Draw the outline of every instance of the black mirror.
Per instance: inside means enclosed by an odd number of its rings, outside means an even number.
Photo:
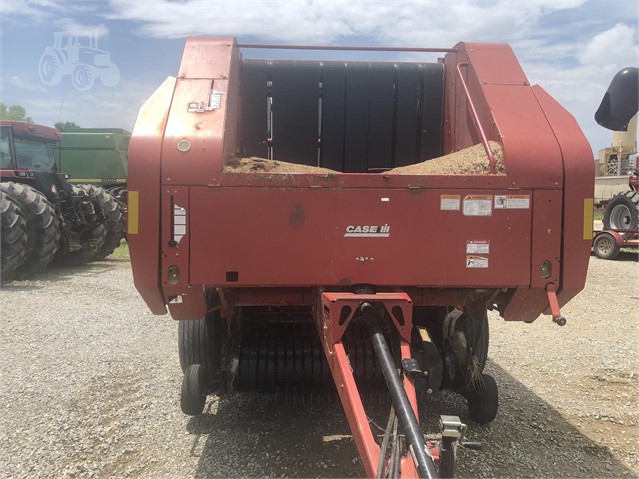
[[[595,119],[599,125],[614,131],[627,131],[627,127],[629,122],[638,111],[639,81],[639,69],[635,67],[627,67],[618,72],[613,78],[606,92],[598,109],[595,114]]]

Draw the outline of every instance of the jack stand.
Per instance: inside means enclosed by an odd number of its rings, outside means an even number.
[[[546,286],[546,290],[548,297],[549,305],[552,315],[552,319],[557,325],[561,326],[565,326],[566,320],[561,314],[559,304],[557,298],[555,285],[551,283]]]
[[[467,426],[460,421],[459,417],[455,416],[441,415],[440,420],[441,436],[442,436],[440,452],[440,457],[439,474],[441,478],[453,478],[455,473],[455,465],[457,441],[461,442],[466,431]]]

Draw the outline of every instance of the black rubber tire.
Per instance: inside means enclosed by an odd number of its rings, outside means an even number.
[[[180,400],[182,412],[187,415],[194,416],[200,415],[203,411],[206,400],[206,378],[207,374],[204,367],[199,364],[192,364],[185,370],[181,390],[181,396]]]
[[[61,259],[64,263],[72,265],[81,265],[93,261],[102,247],[106,237],[106,229],[102,221],[95,221],[88,230],[84,232],[82,239],[82,249],[65,254]],[[73,186],[74,193],[78,193],[83,190],[96,206],[97,200],[93,198],[90,190],[82,186]]]
[[[604,212],[603,221],[604,230],[617,229],[636,229],[639,225],[639,192],[630,190],[614,197],[610,200]]]
[[[467,346],[467,352],[474,355],[477,359],[479,367],[479,372],[483,371],[487,360],[489,345],[489,327],[486,310],[481,318],[473,318],[468,313],[464,312],[459,316],[454,325],[454,331],[462,330],[466,338]],[[446,331],[443,336],[447,336]]]
[[[79,185],[98,201],[102,214],[106,219],[105,225],[106,233],[105,241],[93,259],[100,260],[105,258],[114,252],[124,238],[125,225],[124,212],[121,205],[112,194],[105,189],[101,187],[93,185]]]
[[[24,261],[15,273],[15,278],[26,278],[46,268],[53,260],[60,246],[61,233],[60,228],[60,221],[53,206],[42,193],[28,185],[11,182],[0,183],[0,187],[18,202],[26,220],[28,244]]]
[[[2,189],[0,189],[0,281],[4,282],[13,279],[15,272],[24,262],[27,250],[27,232],[26,219],[17,201]]]
[[[612,260],[616,258],[620,252],[620,248],[614,237],[608,233],[599,233],[596,237],[593,243],[593,250],[596,256],[602,259]]]
[[[209,375],[208,379],[212,388],[217,389],[222,381],[222,368],[223,350],[227,333],[225,320],[221,318],[219,308],[207,313],[202,320],[182,320],[178,322],[178,347],[180,366],[184,373],[190,365],[197,364],[203,365]],[[212,289],[207,289],[207,303],[209,311],[219,306],[219,298],[217,292]]]
[[[486,374],[481,374],[481,381],[477,382],[469,391],[466,396],[468,404],[470,418],[475,422],[481,424],[487,424],[491,422],[495,419],[498,409],[499,397],[497,384],[493,377]]]

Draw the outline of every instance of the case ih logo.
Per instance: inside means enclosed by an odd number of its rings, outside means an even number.
[[[350,225],[346,227],[346,231],[343,237],[378,237],[378,238],[390,236],[390,226],[386,224],[382,226],[368,225]]]

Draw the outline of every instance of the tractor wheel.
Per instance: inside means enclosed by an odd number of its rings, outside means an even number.
[[[53,52],[45,52],[40,58],[38,70],[41,81],[47,86],[51,86],[59,84],[62,78],[61,66],[58,58]]]
[[[189,367],[194,364],[201,364],[210,375],[209,379],[213,389],[217,389],[222,383],[222,368],[223,352],[226,336],[226,322],[220,315],[220,310],[215,308],[219,305],[219,298],[215,290],[209,289],[207,293],[207,301],[208,309],[213,311],[208,312],[202,320],[182,320],[178,322],[178,348],[180,364],[183,372],[186,372]]]
[[[593,245],[593,249],[596,256],[602,259],[614,259],[618,256],[620,249],[618,243],[612,235],[608,233],[600,233],[595,239]]]
[[[480,424],[487,424],[491,422],[495,419],[498,409],[498,388],[496,382],[493,377],[486,374],[482,374],[480,379],[467,394],[468,407],[471,420]]]
[[[82,249],[70,252],[64,255],[61,259],[64,263],[72,265],[81,265],[94,260],[104,244],[106,237],[106,229],[104,223],[96,219],[82,232],[81,237]],[[74,193],[78,193],[82,190],[84,190],[89,200],[93,203],[94,207],[98,200],[93,198],[93,193],[86,185],[82,186],[73,186]]]
[[[200,415],[203,411],[206,400],[206,378],[207,374],[204,367],[199,364],[191,364],[184,373],[181,391],[181,396],[180,400],[182,412],[187,415],[194,416]]]
[[[25,216],[21,210],[17,201],[8,194],[2,189],[0,189],[0,282],[8,281],[12,279],[16,270],[23,264],[25,258],[27,247],[27,229]]]
[[[75,68],[72,74],[72,83],[75,88],[79,91],[86,91],[92,88],[94,81],[94,76],[89,66],[85,64],[78,64]]]
[[[16,200],[25,216],[26,222],[28,239],[25,259],[21,267],[15,272],[15,276],[24,278],[44,269],[52,262],[59,248],[61,239],[60,222],[52,204],[48,201],[44,195],[30,186],[12,182],[0,183],[2,189]]]
[[[79,185],[89,192],[90,196],[96,198],[99,203],[102,215],[106,218],[105,226],[106,232],[106,237],[104,242],[94,259],[99,260],[103,259],[113,253],[115,249],[119,246],[124,236],[125,225],[124,212],[120,204],[113,195],[103,188],[95,185]]]
[[[636,229],[639,224],[639,192],[630,190],[625,193],[620,194],[612,198],[609,202],[604,212],[603,225],[605,230],[614,229]]]

